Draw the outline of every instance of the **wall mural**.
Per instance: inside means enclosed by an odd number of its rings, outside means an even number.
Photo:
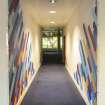
[[[8,26],[9,40],[8,44],[9,42],[9,105],[18,105],[23,97],[25,92],[29,86],[30,82],[32,79],[35,73],[35,70],[32,58],[32,51],[33,53],[32,44],[32,38],[30,32],[25,32],[24,29],[23,20],[22,11],[20,7],[20,3],[19,0],[9,0],[9,11],[8,20],[9,18]]]
[[[96,22],[97,18],[97,2],[95,1],[94,7],[92,9],[93,23],[88,25],[88,26],[84,24],[83,25],[83,29],[84,33],[83,40],[80,40],[79,44],[79,48],[81,60],[81,64],[77,64],[77,69],[75,73],[74,72],[74,77],[81,89],[85,94],[87,97],[90,103],[90,105],[96,105],[97,95],[97,62],[96,58],[97,50],[97,20]]]
[[[29,33],[23,33],[21,37],[19,38],[19,42],[17,43],[21,46],[16,47],[17,50],[19,50],[15,52],[17,53],[13,61],[14,63],[12,67],[11,65],[10,76],[10,105],[16,105],[18,102],[23,93],[27,87],[29,83],[29,82],[34,74],[34,72],[35,72],[33,63],[32,58],[32,46],[31,37]],[[14,52],[11,52],[12,55],[11,56],[13,55],[14,57]]]

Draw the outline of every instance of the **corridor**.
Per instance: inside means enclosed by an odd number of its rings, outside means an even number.
[[[51,64],[49,65],[45,65],[40,68],[39,72],[36,77],[29,90],[24,98],[22,104],[20,105],[87,105],[84,102],[77,89],[65,68],[63,65],[59,65]]]
[[[0,0],[0,105],[105,105],[105,0]]]
[[[9,82],[7,86],[9,91],[7,95],[9,98],[9,105],[93,105],[97,105],[97,4],[96,0],[37,0],[10,0],[8,4],[8,33],[6,37],[6,44],[8,41],[7,47],[8,51],[5,55],[7,54],[8,62],[8,73],[6,77],[9,77]],[[8,104],[1,104],[4,105],[8,105]]]

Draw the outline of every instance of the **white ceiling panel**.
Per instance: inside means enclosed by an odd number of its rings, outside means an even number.
[[[20,0],[22,1],[21,4],[22,2],[23,13],[26,18],[27,21],[33,21],[34,24],[34,21],[41,25],[42,26],[62,26],[66,24],[69,20],[72,14],[72,13],[78,4],[79,2],[80,4],[80,0],[56,0],[56,3],[52,4],[48,1],[50,0]],[[56,11],[56,13],[52,14],[48,12],[51,11]],[[53,21],[56,23],[51,23],[49,22]]]

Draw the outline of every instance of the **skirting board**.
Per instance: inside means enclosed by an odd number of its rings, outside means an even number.
[[[76,81],[71,74],[68,66],[66,64],[65,66],[70,76],[74,82],[79,92],[84,100],[86,104],[86,105],[90,105],[90,104],[87,98],[83,93],[83,90],[82,92]]]
[[[19,102],[15,105],[19,105],[23,102],[22,101],[24,98],[29,89],[31,84],[32,84],[33,81],[36,76],[36,74],[37,74],[39,69],[37,70],[36,71],[33,76],[25,90],[24,90],[22,95],[18,101]],[[40,68],[40,64],[39,67],[37,68]]]

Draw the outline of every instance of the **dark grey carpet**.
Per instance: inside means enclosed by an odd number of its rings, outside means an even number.
[[[48,65],[41,67],[41,68],[38,74],[37,73],[37,77],[32,84],[30,88],[21,105],[86,105],[83,100],[77,89],[74,84],[68,73],[63,65]]]

